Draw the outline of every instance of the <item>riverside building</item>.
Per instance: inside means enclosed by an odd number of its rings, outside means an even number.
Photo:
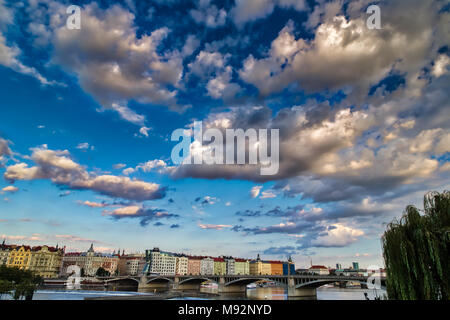
[[[0,248],[0,264],[6,265],[8,267],[16,267],[23,270],[29,270],[44,278],[56,278],[58,277],[62,259],[64,253],[64,249],[61,249],[44,245],[45,246],[37,246],[33,247],[27,246],[7,245],[3,242]]]
[[[214,273],[214,259],[210,258],[211,257],[206,257],[201,260],[200,269],[200,274],[203,275],[213,275]]]
[[[226,263],[224,259],[222,258],[214,258],[214,275],[226,275],[227,273],[226,267]]]
[[[118,274],[120,275],[135,276],[142,274],[146,262],[145,259],[145,255],[143,254],[130,254],[126,255],[123,255],[119,256],[118,270]]]
[[[202,258],[200,257],[195,257],[189,256],[188,259],[188,275],[200,275],[201,267],[201,262]]]
[[[231,275],[235,275],[235,259],[230,258],[226,258],[228,259],[225,259],[226,265],[226,274]]]
[[[168,275],[176,275],[176,268],[177,258],[174,254],[167,252],[162,251],[158,248],[154,248],[149,252],[147,252],[147,256],[148,262],[147,260],[148,267],[147,271],[151,274]]]
[[[188,273],[188,258],[184,256],[177,256],[176,265],[176,274],[179,275],[187,275]]]
[[[80,252],[66,253],[62,260],[61,273],[64,277],[68,275],[67,268],[72,265],[76,265],[81,268],[81,276],[90,276],[92,277],[96,275],[98,269],[102,268],[109,272],[112,275],[116,274],[118,268],[119,260],[119,255],[116,255],[97,253],[94,251],[93,244],[92,244],[87,252]]]
[[[245,259],[236,258],[235,261],[234,265],[234,269],[235,275],[249,275],[250,273],[249,265],[249,261]]]
[[[29,269],[37,274],[43,278],[56,278],[59,276],[60,266],[61,266],[64,253],[64,249],[59,249],[57,245],[57,247],[50,247],[45,245],[31,248],[31,259]]]
[[[7,265],[10,252],[17,246],[13,245],[7,245],[5,244],[5,240],[3,240],[3,242],[1,246],[0,247],[0,265]]]
[[[270,275],[272,271],[271,268],[271,264],[270,262],[262,261],[260,258],[259,253],[256,260],[254,260],[250,261],[250,275]]]

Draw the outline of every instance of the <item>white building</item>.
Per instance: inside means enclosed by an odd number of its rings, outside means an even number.
[[[330,273],[328,268],[324,266],[320,265],[313,265],[315,266],[311,266],[308,270],[308,273],[312,274],[321,275],[329,275]]]
[[[235,260],[233,259],[226,259],[226,273],[229,275],[235,275]]]
[[[167,275],[175,275],[176,273],[177,257],[170,253],[160,251],[159,248],[154,248],[150,253],[150,257],[149,272],[154,274]]]
[[[208,257],[201,260],[200,269],[200,274],[203,275],[213,275],[214,273],[214,259]]]
[[[108,255],[95,252],[92,243],[90,248],[87,252],[79,253],[81,252],[67,253],[65,254],[62,260],[61,269],[61,274],[65,276],[67,273],[67,268],[72,265],[77,265],[82,269],[82,273],[87,276],[95,276],[99,268],[102,268],[109,272],[113,276],[118,270],[119,259],[117,255]]]
[[[187,275],[188,273],[188,258],[186,257],[180,256],[182,257],[177,257],[176,264],[176,274],[179,275]]]

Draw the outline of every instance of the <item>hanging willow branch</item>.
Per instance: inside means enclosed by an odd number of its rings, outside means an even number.
[[[427,300],[450,299],[450,191],[444,191],[443,193],[431,192],[424,196],[424,213],[420,214],[419,210],[413,206],[408,206],[405,210],[404,214],[400,221],[394,220],[388,226],[382,238],[383,254],[385,262],[387,275],[387,289],[389,298],[399,300],[411,300],[422,299]]]

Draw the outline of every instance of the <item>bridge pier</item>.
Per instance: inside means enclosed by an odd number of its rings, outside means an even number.
[[[168,283],[166,282],[152,281],[148,283],[147,284],[148,279],[146,276],[142,276],[139,283],[138,288],[138,292],[146,292],[153,291],[159,289],[168,289]]]
[[[242,285],[243,284],[235,284],[225,285],[226,280],[225,279],[224,277],[220,277],[219,279],[218,288],[218,293],[245,293],[246,291],[246,284]]]
[[[180,280],[178,277],[175,277],[174,282],[172,285],[172,290],[181,290],[179,291],[188,290],[195,290],[199,291],[201,287],[201,282],[193,282],[183,283],[179,284]]]
[[[297,288],[296,285],[295,279],[289,277],[288,282],[288,297],[302,297],[306,298],[308,297],[312,298],[316,298],[317,296],[316,288]]]

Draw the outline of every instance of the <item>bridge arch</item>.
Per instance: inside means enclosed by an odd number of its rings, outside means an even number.
[[[148,279],[146,283],[148,284],[153,282],[158,283],[173,283],[174,281],[174,280],[169,278],[163,277],[156,277]]]
[[[297,289],[316,289],[320,287],[325,285],[330,284],[337,282],[357,282],[361,284],[365,284],[368,282],[364,281],[355,279],[344,279],[340,280],[334,279],[316,279],[318,280],[309,281],[302,283],[299,284],[294,287]],[[382,283],[381,285],[381,289],[386,290],[386,286]]]
[[[214,279],[209,278],[205,277],[193,277],[185,279],[179,281],[180,286],[181,284],[194,283],[202,283],[206,281],[211,281],[217,283]]]
[[[129,281],[133,281],[137,283],[138,284],[139,284],[140,280],[132,277],[128,277],[126,278],[117,278],[113,279],[105,280],[105,283],[118,282]]]

